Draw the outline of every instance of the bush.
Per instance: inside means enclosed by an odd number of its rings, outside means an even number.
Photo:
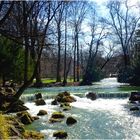
[[[118,82],[125,83],[130,83],[132,85],[140,85],[140,64],[134,64],[136,65],[132,65],[126,68],[121,68],[118,75]]]
[[[99,81],[104,78],[103,74],[99,68],[95,68],[93,69],[89,69],[83,76],[82,83],[81,81],[80,85],[92,85],[92,82],[96,82]]]
[[[131,78],[133,75],[133,68],[129,66],[125,67],[120,68],[118,75],[118,76],[117,79],[118,77],[118,82],[125,83],[130,83]]]

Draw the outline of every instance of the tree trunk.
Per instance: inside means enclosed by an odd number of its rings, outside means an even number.
[[[107,59],[103,65],[101,67],[101,71],[103,69],[110,60],[111,59]]]
[[[88,59],[88,62],[85,73],[83,76],[83,81],[82,79],[81,85],[91,85],[92,83],[93,78],[92,80],[93,75],[92,70],[93,72],[93,62],[91,58],[89,61]]]
[[[68,76],[68,74],[70,70],[72,60],[72,56],[68,64],[68,67],[66,73],[66,80]]]
[[[80,71],[79,58],[79,46],[78,33],[77,34],[76,40],[77,46],[77,70],[76,68],[77,74],[77,81],[78,83],[80,79],[79,76]]]
[[[66,69],[67,55],[67,20],[66,22],[67,14],[67,10],[66,8],[66,12],[65,15],[66,13],[65,18],[65,44],[64,57],[64,79],[63,81],[64,87],[67,83],[67,78],[66,73]]]
[[[28,40],[27,31],[27,15],[26,10],[25,1],[22,2],[23,6],[23,27],[24,25],[23,29],[24,37],[23,41],[25,42],[25,56],[24,54],[25,59],[23,60],[25,60],[24,65],[24,82],[25,84],[28,80],[28,64],[29,50]]]
[[[61,34],[60,25],[60,21],[57,26],[58,30],[58,50],[57,63],[57,71],[56,82],[61,82],[60,69],[60,67],[61,63],[60,65],[61,57]]]
[[[41,70],[40,59],[39,62],[36,74],[36,81],[35,86],[38,87],[42,87],[43,85],[42,81],[41,80]]]
[[[76,71],[75,73],[76,65],[76,44],[74,47],[74,58],[73,62],[74,60],[73,67],[73,81],[76,82]]]
[[[81,65],[81,69],[80,73],[84,73],[84,66],[83,55],[82,46],[81,44],[80,57]]]
[[[83,79],[81,83],[81,84],[86,85],[91,85],[93,80],[93,75],[94,77],[93,72],[95,58],[97,55],[100,40],[98,40],[96,44],[96,48],[95,53],[92,52],[93,40],[93,38],[92,38],[90,46],[89,53],[88,61],[86,71],[83,77]]]
[[[25,84],[28,80],[28,63],[29,59],[28,61],[29,53],[28,44],[25,48],[25,54],[24,58],[25,56],[24,61],[25,59],[24,66],[24,82]]]
[[[125,52],[123,57],[124,59],[124,64],[127,69],[127,66],[131,65],[130,64],[129,54],[128,56]]]

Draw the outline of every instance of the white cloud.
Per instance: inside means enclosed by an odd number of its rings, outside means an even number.
[[[100,5],[101,5],[108,1],[109,0],[89,0],[95,2]]]
[[[104,6],[106,2],[111,1],[113,0],[89,0],[94,2],[101,6]],[[133,6],[131,5],[135,5],[139,3],[140,5],[140,0],[128,0],[128,5]],[[117,1],[121,1],[123,0],[119,0]],[[114,1],[115,1],[116,0],[114,0]]]
[[[140,0],[128,0],[128,3],[130,6],[134,5],[138,5],[136,4],[140,3]]]

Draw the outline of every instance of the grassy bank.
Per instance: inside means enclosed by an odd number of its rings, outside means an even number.
[[[8,128],[6,117],[4,115],[0,114],[0,139],[9,139],[9,135],[8,131],[9,127]]]
[[[42,83],[46,84],[55,83],[56,81],[56,79],[54,78],[43,78],[41,79]],[[73,82],[73,79],[72,78],[68,78],[67,81],[68,82]],[[34,84],[36,82],[35,78],[34,80]],[[60,81],[63,82],[63,80]]]

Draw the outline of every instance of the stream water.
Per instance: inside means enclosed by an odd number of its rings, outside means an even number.
[[[129,111],[130,105],[128,102],[128,98],[132,90],[133,91],[139,91],[140,87],[133,87],[126,84],[121,84],[117,82],[116,78],[107,78],[90,86],[74,87],[60,87],[50,88],[36,89],[32,88],[26,90],[24,95],[22,97],[23,100],[26,101],[26,106],[30,109],[29,111],[33,116],[37,114],[40,109],[48,110],[48,115],[42,117],[30,125],[27,126],[27,129],[37,130],[45,134],[46,139],[54,139],[52,136],[53,132],[57,130],[63,130],[67,131],[68,135],[68,139],[140,139],[140,111],[134,112]],[[47,122],[53,111],[61,111],[60,107],[51,105],[52,97],[62,91],[67,91],[71,92],[77,101],[71,104],[72,105],[72,109],[63,113],[67,116],[72,116],[77,119],[77,124],[70,126],[66,126],[66,120],[60,123],[51,124]],[[41,92],[43,94],[43,98],[45,98],[46,104],[45,106],[36,106],[33,101],[34,98],[33,93]],[[85,96],[86,92],[90,91],[98,93],[98,99],[94,101],[89,100]]]

